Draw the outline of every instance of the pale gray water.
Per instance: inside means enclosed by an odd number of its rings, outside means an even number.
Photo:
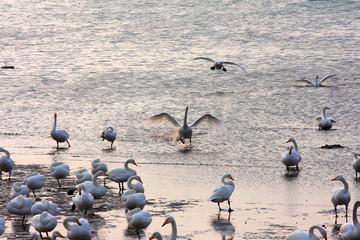
[[[348,180],[352,197],[350,210],[355,201],[360,199],[359,183],[355,181],[352,167],[353,153],[359,151],[359,109],[360,3],[356,1],[307,1],[303,0],[281,1],[176,1],[168,2],[146,1],[34,1],[10,0],[0,4],[1,65],[13,65],[16,69],[0,69],[1,95],[0,124],[0,146],[9,150],[17,164],[63,161],[71,165],[73,174],[80,167],[89,168],[91,160],[98,158],[108,163],[110,168],[121,167],[128,158],[134,158],[141,167],[135,168],[143,178],[148,198],[157,203],[190,201],[191,205],[178,212],[156,203],[147,208],[154,213],[153,222],[145,232],[147,238],[156,230],[168,237],[171,227],[160,227],[168,214],[176,216],[179,235],[193,239],[221,239],[222,234],[240,239],[264,239],[283,238],[294,230],[307,230],[313,223],[326,226],[330,239],[335,239],[333,207],[330,200],[332,189],[341,185],[330,180],[340,173]],[[205,113],[210,113],[224,121],[228,128],[222,132],[203,125],[195,129],[191,148],[188,152],[180,142],[173,142],[173,130],[168,122],[154,128],[145,128],[142,121],[165,110],[181,120],[188,104],[190,122]],[[225,230],[216,223],[217,205],[205,201],[226,171],[235,177],[236,189],[231,199],[234,210]],[[302,157],[299,176],[291,178],[284,177],[285,168],[280,161],[289,137],[297,139]],[[119,208],[118,218],[109,217],[108,222],[113,228],[101,227],[93,233],[100,239],[136,239],[136,235],[128,233],[123,209]],[[56,142],[50,138],[54,112],[58,112],[58,127],[68,130],[72,148],[56,151]],[[187,61],[196,56],[205,56],[217,59],[235,61],[248,70],[246,74],[235,66],[229,66],[227,72],[211,71],[208,61]],[[305,87],[293,81],[302,77],[313,79],[317,73],[321,77],[331,73],[339,74],[321,88]],[[329,107],[328,116],[338,120],[331,131],[318,131],[315,119],[325,105]],[[101,130],[111,125],[119,132],[114,151],[108,151],[109,143],[100,141]],[[346,147],[341,149],[319,149],[326,144],[340,144]],[[14,236],[9,217],[5,236]],[[24,175],[14,170],[14,176],[20,178]],[[228,213],[221,213],[221,218],[226,221]],[[339,217],[339,223],[345,222],[345,217]]]

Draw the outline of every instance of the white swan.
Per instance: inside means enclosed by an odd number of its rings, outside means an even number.
[[[13,172],[14,167],[14,163],[12,159],[10,157],[10,153],[6,150],[4,148],[0,148],[0,152],[3,152],[7,155],[0,158],[0,179],[2,179],[2,172],[8,172],[9,174],[9,181],[10,181],[12,170]]]
[[[336,123],[336,120],[332,118],[326,118],[325,111],[327,108],[329,111],[329,108],[325,106],[323,109],[323,116],[320,116],[316,117],[316,119],[319,123],[318,122],[319,129],[327,130],[332,128],[332,123]]]
[[[76,172],[76,177],[75,184],[77,185],[82,183],[86,181],[92,181],[93,175],[85,169],[81,169]]]
[[[97,173],[97,172],[101,170],[102,171],[106,173],[108,171],[108,167],[106,163],[105,162],[101,162],[101,160],[100,159],[96,159],[92,161],[91,165],[92,167],[91,172],[93,175]]]
[[[48,234],[48,232],[52,231],[57,225],[57,219],[53,216],[47,212],[43,212],[43,213],[33,216],[31,220],[31,224],[32,224],[35,230],[39,232],[41,239],[42,237],[42,232],[46,232],[47,236]]]
[[[137,208],[143,209],[146,203],[146,198],[144,194],[145,193],[134,193],[132,194],[127,196],[121,199],[123,204],[126,209],[131,210]]]
[[[58,231],[53,231],[52,235],[51,240],[55,240],[59,237],[62,238],[66,238]],[[40,236],[36,233],[32,233],[30,236],[30,240],[40,240]]]
[[[169,113],[165,112],[155,115],[151,117],[145,121],[145,125],[156,125],[160,123],[164,120],[167,120],[175,126],[179,128],[178,132],[180,139],[183,144],[185,143],[185,139],[189,139],[190,140],[190,144],[191,146],[192,131],[192,127],[196,127],[198,125],[203,122],[205,122],[209,123],[212,127],[222,130],[226,128],[225,124],[215,117],[209,114],[205,114],[200,117],[193,122],[193,123],[189,125],[187,124],[187,120],[188,106],[186,106],[184,119],[184,123],[182,124],[171,115]]]
[[[298,146],[294,138],[290,138],[287,142],[287,143],[291,142],[293,143],[283,155],[282,158],[282,163],[286,166],[288,173],[289,171],[291,166],[296,166],[296,170],[298,171],[299,169],[298,165],[301,160],[301,157],[298,148]]]
[[[126,182],[130,176],[135,175],[137,174],[135,170],[132,169],[128,166],[130,163],[135,165],[136,167],[137,165],[134,159],[130,159],[126,161],[124,165],[124,168],[117,168],[110,171],[106,173],[106,177],[105,178],[118,183],[119,185],[119,190],[122,191],[124,190],[124,182]],[[121,187],[120,185],[121,182]]]
[[[36,202],[30,198],[24,197],[23,195],[19,195],[19,196],[13,199],[7,204],[6,208],[9,213],[18,215],[23,216],[22,223],[23,225],[25,220],[26,215],[30,215],[31,213],[31,208],[34,204]]]
[[[84,219],[86,215],[88,210],[92,208],[94,204],[94,198],[92,194],[87,192],[87,191],[84,185],[79,185],[78,190],[78,192],[76,196],[72,198],[73,204],[72,209],[70,210],[74,211],[76,207],[77,208],[81,210],[84,210]]]
[[[357,173],[360,172],[360,153],[355,153],[357,154],[354,154],[355,159],[353,160],[353,164],[352,164],[356,174],[356,179],[357,177]]]
[[[52,164],[51,165],[50,167],[52,176],[57,180],[59,187],[60,188],[61,188],[60,179],[64,179],[68,176],[70,171],[69,167],[70,166],[61,162],[56,162]]]
[[[353,214],[352,219],[353,217],[353,223],[347,223],[343,224],[340,228],[340,235],[343,240],[356,240],[360,239],[360,224],[357,217],[357,210],[360,205],[360,201],[356,201],[353,208]]]
[[[5,231],[5,222],[3,218],[0,218],[0,237]]]
[[[347,190],[349,189],[348,184],[344,177],[340,175],[331,180],[334,181],[340,181],[343,183],[344,187],[345,188],[336,188],[333,190],[333,194],[331,200],[334,206],[336,217],[338,217],[337,212],[337,205],[345,205],[346,215],[345,214],[346,218],[348,216],[347,211],[348,213],[348,205],[351,199],[350,192]]]
[[[320,238],[315,235],[313,231],[315,230],[313,229],[318,229],[320,233],[324,238],[325,239],[327,239],[327,234],[326,230],[318,225],[314,225],[310,227],[308,232],[304,231],[296,231],[292,233],[286,237],[286,240],[320,240]]]
[[[80,185],[84,186],[85,187],[87,192],[92,194],[94,198],[94,199],[98,199],[104,196],[106,192],[106,188],[98,183],[97,179],[99,176],[103,176],[106,174],[102,171],[98,171],[93,177],[92,181],[86,181],[77,186],[77,189],[79,189]]]
[[[206,57],[196,57],[190,60],[196,60],[201,59],[213,62],[214,64],[215,65],[210,68],[212,70],[218,69],[218,70],[222,69],[223,71],[227,71],[227,69],[222,65],[226,64],[235,65],[242,69],[245,73],[246,71],[243,67],[238,64],[234,62],[228,61],[224,61],[214,60],[210,58]]]
[[[116,139],[116,132],[112,127],[108,127],[102,132],[101,137],[102,139],[103,137],[103,142],[106,138],[107,141],[111,142],[111,150],[113,145],[113,144]]]
[[[59,149],[59,142],[67,142],[69,147],[70,147],[70,144],[68,140],[69,136],[66,130],[60,129],[56,129],[57,117],[57,113],[54,113],[54,122],[53,129],[51,131],[51,136],[57,143],[57,149]]]
[[[25,185],[24,185],[20,182],[16,182],[15,184],[14,182],[11,192],[11,197],[12,199],[20,195],[23,195],[27,197],[30,197],[30,192],[29,188]]]
[[[168,216],[165,220],[162,226],[162,227],[165,226],[165,225],[170,223],[172,228],[170,240],[181,240],[184,238],[177,238],[177,228],[175,220],[172,216]]]
[[[337,74],[330,74],[326,76],[319,81],[318,82],[319,77],[320,76],[316,75],[315,81],[312,81],[308,79],[304,78],[303,78],[299,80],[295,80],[299,82],[304,82],[312,86],[318,87],[320,86],[324,86],[320,83],[324,82],[330,78],[336,75]]]
[[[148,211],[140,209],[141,208],[136,208],[130,211],[129,211],[126,217],[129,227],[136,229],[139,238],[140,240],[140,235],[139,231],[140,229],[144,229],[148,227],[151,224],[152,220],[150,213]]]
[[[31,207],[31,211],[33,215],[41,214],[41,213],[46,211],[47,212],[52,215],[56,215],[59,209],[57,208],[57,204],[51,202],[45,199],[42,199],[41,202],[35,204]]]
[[[161,240],[162,240],[162,236],[159,232],[155,232],[151,235],[150,240],[154,239]]]
[[[33,191],[34,196],[36,199],[35,190],[40,189],[45,185],[46,178],[44,177],[46,176],[36,173],[33,173],[26,175],[23,180],[23,182],[29,189]]]
[[[69,240],[91,240],[92,235],[89,222],[85,219],[83,218],[79,218],[75,216],[69,216],[64,219],[63,223],[64,227],[68,230],[67,232],[67,236]]]
[[[233,176],[232,178],[231,174],[226,174],[221,178],[221,182],[224,184],[222,186],[218,186],[214,189],[212,194],[211,195],[208,199],[208,201],[217,202],[219,209],[219,211],[223,210],[220,208],[220,202],[222,202],[226,200],[228,201],[228,207],[229,205],[228,212],[233,211],[230,206],[230,197],[232,194],[234,190],[235,186],[233,180],[234,182]],[[225,181],[225,179],[230,179],[233,181]]]

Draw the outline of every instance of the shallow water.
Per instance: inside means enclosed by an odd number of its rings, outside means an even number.
[[[0,4],[0,19],[4,24],[0,28],[2,65],[13,65],[16,69],[0,69],[1,95],[0,124],[0,145],[11,152],[11,156],[20,167],[13,172],[14,181],[22,179],[28,169],[24,165],[41,163],[44,173],[51,162],[62,161],[70,165],[73,179],[78,168],[90,168],[92,159],[98,158],[107,163],[110,169],[122,166],[127,159],[134,158],[140,166],[135,168],[144,181],[148,203],[146,207],[153,216],[153,223],[142,233],[148,238],[154,230],[170,236],[170,227],[161,227],[166,215],[172,215],[176,218],[179,236],[195,239],[220,239],[224,235],[238,239],[281,239],[294,230],[307,230],[313,223],[326,226],[330,239],[337,239],[337,227],[330,198],[332,189],[341,185],[330,180],[340,174],[347,178],[352,196],[350,210],[360,194],[359,185],[352,168],[353,153],[358,151],[359,101],[359,19],[360,3],[356,1],[311,1],[295,0],[283,2],[271,1],[233,1],[211,2],[196,1],[150,2],[88,1],[32,1],[12,0]],[[109,182],[108,208],[100,208],[90,220],[95,239],[136,239],[136,233],[127,229],[124,209],[113,199],[117,197],[117,185]],[[228,127],[223,131],[215,130],[204,124],[195,129],[191,148],[175,141],[174,131],[168,122],[153,128],[146,128],[142,121],[165,110],[181,121],[184,114],[185,106],[189,106],[189,122],[206,113],[210,113],[222,120]],[[235,191],[231,198],[233,213],[222,212],[219,218],[216,204],[205,201],[213,188],[219,184],[221,176],[228,172],[235,178]],[[297,140],[302,156],[299,174],[288,176],[280,160],[291,136]],[[56,150],[56,143],[50,137],[54,112],[58,112],[58,128],[66,129],[70,135],[71,148]],[[237,62],[247,70],[246,74],[235,66],[229,66],[227,72],[209,70],[212,65],[205,61],[187,61],[198,55]],[[315,119],[325,106],[329,107],[328,115],[338,121],[330,131],[319,131]],[[325,83],[327,87],[306,87],[293,81],[305,77],[313,80],[317,74],[321,77],[335,72],[336,76]],[[114,150],[109,150],[110,143],[101,141],[100,132],[107,126],[113,126],[118,134]],[[7,227],[4,237],[12,238],[18,234],[11,227],[17,218],[4,213]],[[333,149],[321,149],[326,144],[341,144],[345,148]],[[340,207],[339,225],[345,222],[344,207]],[[63,230],[61,221],[68,213],[65,209],[59,216],[59,228]],[[2,191],[9,191],[9,183],[3,183]],[[50,197],[45,189],[42,196]],[[48,179],[49,190],[53,180]],[[72,178],[66,187],[71,188]]]

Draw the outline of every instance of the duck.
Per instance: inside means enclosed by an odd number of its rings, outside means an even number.
[[[76,172],[76,176],[75,183],[77,185],[82,183],[86,181],[92,181],[93,175],[85,169],[83,169],[85,168],[81,169]]]
[[[336,217],[338,217],[337,210],[337,205],[345,205],[346,214],[345,215],[347,218],[348,214],[348,206],[351,199],[348,183],[342,175],[340,175],[332,179],[332,181],[340,181],[343,183],[344,187],[342,188],[336,188],[333,190],[333,194],[331,200],[334,206],[335,212]]]
[[[298,165],[301,160],[301,157],[298,148],[298,146],[294,138],[290,138],[287,142],[287,143],[291,142],[294,144],[292,145],[291,145],[285,153],[283,153],[282,159],[282,163],[285,165],[288,172],[289,174],[290,168],[290,167],[295,166],[297,171],[299,171],[299,169]]]
[[[36,173],[33,173],[26,175],[23,180],[23,183],[32,191],[35,198],[36,198],[35,191],[36,190],[40,189],[45,185],[46,177],[43,175]]]
[[[327,239],[327,233],[325,229],[318,225],[314,225],[310,227],[308,232],[304,231],[296,231],[292,233],[286,237],[286,240],[320,240],[320,238],[315,235],[313,231],[316,229],[318,229],[320,233],[324,238],[325,239]]]
[[[49,234],[47,233],[53,230],[54,230],[57,225],[57,219],[53,216],[47,212],[46,211],[32,217],[31,222],[31,223],[35,230],[39,232],[41,239],[43,239],[42,234],[42,232],[46,232],[47,236]]]
[[[0,218],[0,236],[4,234],[3,233],[5,232],[5,222],[4,218]]]
[[[303,78],[299,80],[295,80],[299,82],[304,82],[308,84],[310,86],[319,87],[323,87],[322,83],[334,76],[336,76],[336,74],[331,74],[327,75],[319,81],[319,76],[317,75],[316,74],[315,81],[312,81],[306,78]]]
[[[87,190],[84,185],[80,185],[78,189],[78,192],[76,196],[72,198],[73,204],[72,208],[71,210],[73,211],[77,208],[81,210],[84,210],[84,218],[86,217],[87,211],[93,207],[94,203],[94,198],[92,194],[87,192]]]
[[[102,139],[103,137],[103,142],[106,138],[107,141],[111,142],[111,149],[112,149],[114,141],[116,140],[116,132],[112,127],[108,127],[102,132],[101,137]]]
[[[140,240],[140,235],[139,231],[140,229],[144,229],[148,227],[151,224],[152,220],[150,213],[148,211],[140,209],[141,208],[136,208],[128,212],[126,217],[129,227],[132,228],[136,229],[139,238]]]
[[[353,219],[353,223],[347,223],[343,224],[340,228],[340,235],[343,240],[356,240],[360,239],[360,225],[357,216],[357,210],[360,205],[360,201],[356,201],[353,208],[353,213],[352,217]]]
[[[316,117],[316,119],[319,123],[318,122],[319,130],[321,129],[324,130],[328,130],[332,128],[332,124],[337,122],[336,121],[336,120],[332,118],[326,118],[325,111],[327,108],[329,111],[329,108],[325,106],[323,109],[323,116],[320,116]]]
[[[17,182],[15,183],[14,183],[12,188],[11,191],[11,199],[12,199],[20,195],[23,195],[27,197],[30,197],[30,191],[28,187],[21,182]]]
[[[90,226],[89,222],[85,219],[83,218],[79,218],[75,216],[69,216],[64,219],[63,224],[64,226],[67,230],[67,236],[69,240],[91,240],[92,235]]]
[[[59,190],[61,188],[60,179],[64,179],[68,176],[70,171],[69,167],[70,166],[61,162],[56,162],[52,164],[51,164],[50,168],[51,170],[51,174],[57,181],[59,186]]]
[[[132,164],[136,166],[138,166],[137,165],[134,159],[129,159],[125,162],[124,167],[125,168],[116,168],[111,170],[106,173],[106,177],[105,178],[115,182],[119,184],[119,191],[124,191],[124,182],[127,182],[128,178],[133,175],[135,175],[138,173],[133,169],[129,168],[128,164]],[[121,187],[120,185],[121,183]]]
[[[70,146],[70,144],[68,140],[69,136],[69,134],[65,131],[67,130],[60,129],[56,129],[57,119],[57,113],[54,113],[54,122],[53,129],[51,131],[51,136],[57,143],[57,149],[59,149],[59,142],[67,142],[68,146],[69,148]]]
[[[22,196],[24,195],[20,195],[10,201],[6,206],[7,211],[11,214],[15,214],[18,215],[23,216],[22,223],[23,226],[26,216],[31,214],[31,208],[35,203],[33,199],[26,197]]]
[[[66,238],[58,231],[53,231],[51,238],[51,240],[55,240],[59,237],[62,238]],[[40,236],[36,233],[32,233],[30,236],[30,240],[40,240]]]
[[[34,215],[40,214],[46,211],[48,213],[52,215],[56,215],[57,214],[59,209],[58,210],[57,204],[51,202],[45,199],[43,199],[38,203],[34,204],[31,208],[31,213]]]
[[[359,171],[360,173],[360,153],[355,153],[354,155],[355,159],[353,161],[353,165],[352,163],[353,169],[354,169],[356,174],[356,178],[358,177],[357,174]]]
[[[243,67],[238,64],[234,62],[229,61],[225,61],[215,60],[208,57],[196,57],[190,60],[196,60],[200,59],[209,61],[213,62],[214,65],[209,69],[213,70],[217,69],[218,70],[223,70],[225,73],[227,70],[224,66],[224,64],[235,65],[239,67],[241,69],[246,73],[246,71]]]
[[[12,171],[13,171],[15,165],[13,160],[10,157],[10,152],[3,148],[0,148],[0,152],[3,152],[7,155],[0,158],[0,178],[2,181],[2,172],[7,172],[9,173],[9,177],[8,180],[10,181]]]
[[[173,116],[166,112],[161,113],[153,116],[145,120],[145,125],[149,126],[154,125],[156,125],[160,123],[164,120],[166,120],[173,124],[174,126],[179,128],[178,131],[179,138],[182,143],[185,144],[185,139],[189,139],[190,143],[190,147],[191,145],[192,134],[193,132],[192,127],[196,127],[198,125],[203,122],[207,122],[208,123],[213,127],[217,129],[222,130],[226,128],[225,124],[215,117],[210,114],[205,114],[195,120],[192,124],[188,125],[187,120],[188,108],[190,107],[186,106],[185,110],[184,121],[182,125],[177,119],[176,120]]]
[[[92,181],[86,181],[77,186],[76,190],[77,189],[81,188],[81,186],[83,186],[85,187],[87,192],[93,194],[91,195],[95,198],[93,199],[98,199],[102,197],[106,194],[106,188],[98,183],[97,179],[99,176],[103,176],[106,174],[102,171],[98,171],[93,177]]]
[[[217,202],[219,210],[219,212],[222,210],[220,206],[220,202],[222,202],[226,200],[228,201],[228,206],[229,206],[228,210],[229,212],[233,211],[230,206],[230,197],[232,194],[234,190],[235,186],[233,180],[234,182],[234,180],[231,174],[227,173],[228,174],[223,175],[221,179],[221,181],[223,184],[222,186],[218,186],[214,189],[212,194],[211,195],[208,199],[208,201]],[[233,181],[226,181],[224,180],[229,179]]]

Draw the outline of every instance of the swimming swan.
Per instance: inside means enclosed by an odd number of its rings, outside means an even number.
[[[111,142],[111,150],[113,145],[113,144],[116,139],[116,132],[112,127],[108,127],[102,132],[101,137],[102,139],[103,137],[103,142],[106,138],[107,141]]]
[[[301,158],[300,154],[298,150],[298,146],[294,138],[290,138],[287,142],[287,143],[291,142],[294,144],[292,145],[291,145],[285,153],[284,152],[282,158],[282,162],[286,167],[287,171],[289,172],[291,166],[296,166],[296,170],[298,171],[299,169],[298,165],[301,160]]]
[[[189,125],[187,124],[187,120],[188,106],[186,106],[185,112],[184,121],[183,125],[171,115],[169,113],[165,112],[155,115],[151,117],[145,121],[145,125],[150,125],[148,126],[160,124],[163,120],[167,120],[174,125],[174,126],[179,127],[178,134],[179,132],[180,139],[183,144],[185,143],[185,139],[189,139],[190,140],[190,144],[191,146],[192,131],[192,127],[196,127],[198,125],[203,122],[207,122],[208,123],[213,127],[221,130],[226,128],[225,124],[215,117],[209,114],[205,114],[200,117],[193,122],[193,123]]]
[[[57,113],[54,113],[54,122],[53,129],[51,131],[51,136],[57,143],[57,149],[59,149],[59,142],[67,142],[69,147],[70,147],[70,144],[68,140],[69,136],[66,130],[60,129],[56,129],[57,115]]]
[[[224,61],[214,60],[210,58],[206,57],[196,57],[190,60],[194,60],[201,59],[213,62],[214,64],[215,65],[210,68],[212,70],[218,69],[218,70],[222,69],[223,71],[227,71],[227,69],[222,65],[226,64],[235,65],[242,69],[245,73],[246,71],[243,67],[238,64],[234,62],[228,61]]]
[[[218,186],[214,189],[212,194],[211,195],[208,199],[208,201],[216,202],[218,203],[219,211],[223,210],[220,207],[220,202],[222,202],[226,200],[228,201],[228,206],[229,206],[228,210],[229,212],[233,211],[230,206],[230,196],[231,196],[233,192],[235,187],[234,182],[231,182],[235,180],[233,178],[230,174],[226,174],[221,178],[221,182],[224,184],[222,186]],[[225,179],[231,179],[232,181],[225,181]]]
[[[346,218],[348,216],[347,211],[348,213],[348,205],[351,199],[350,192],[347,190],[349,189],[347,181],[345,180],[343,176],[340,175],[331,180],[334,181],[340,181],[343,183],[344,187],[345,188],[336,188],[333,190],[333,194],[331,200],[334,206],[336,217],[338,217],[337,212],[337,205],[345,205],[346,215],[345,214]]]
[[[292,233],[286,237],[286,240],[320,240],[320,238],[315,235],[313,231],[315,230],[313,229],[318,229],[321,234],[324,238],[325,239],[327,239],[327,231],[318,225],[314,225],[310,227],[308,232],[304,231],[296,231]]]
[[[92,235],[89,222],[85,219],[83,218],[79,218],[75,216],[69,216],[64,219],[63,223],[64,227],[68,230],[67,232],[67,236],[69,240],[91,240]]]
[[[59,187],[60,188],[61,188],[60,179],[65,179],[69,174],[69,165],[65,164],[61,162],[56,162],[52,164],[51,164],[50,168],[52,176],[57,180]]]
[[[130,159],[126,161],[124,165],[124,168],[116,168],[106,173],[106,177],[105,178],[115,182],[119,184],[119,191],[123,191],[124,189],[124,182],[126,182],[130,176],[135,175],[138,173],[133,169],[129,168],[129,166],[128,166],[130,163],[135,165],[136,167],[137,165],[134,159]],[[121,187],[120,185],[121,183]]]
[[[299,80],[295,80],[299,82],[304,82],[312,86],[318,87],[323,86],[321,83],[324,82],[330,78],[336,75],[337,74],[330,74],[326,76],[319,81],[318,80],[319,76],[317,74],[315,80],[316,81],[312,81],[308,79],[304,78],[303,78]]]
[[[353,223],[347,223],[343,224],[340,228],[340,235],[343,240],[356,240],[360,239],[360,225],[357,216],[357,210],[360,205],[360,201],[358,201],[354,204],[353,211]]]
[[[319,123],[318,122],[319,129],[327,130],[332,128],[332,123],[336,123],[336,120],[332,118],[326,118],[325,111],[326,109],[330,110],[329,109],[328,107],[324,107],[323,110],[323,116],[320,116],[316,117],[316,119]]]
[[[7,155],[0,158],[0,178],[2,181],[2,172],[9,172],[9,181],[10,181],[12,170],[13,172],[14,167],[14,163],[12,159],[10,157],[10,153],[6,150],[4,148],[0,148],[0,152],[3,152]]]

